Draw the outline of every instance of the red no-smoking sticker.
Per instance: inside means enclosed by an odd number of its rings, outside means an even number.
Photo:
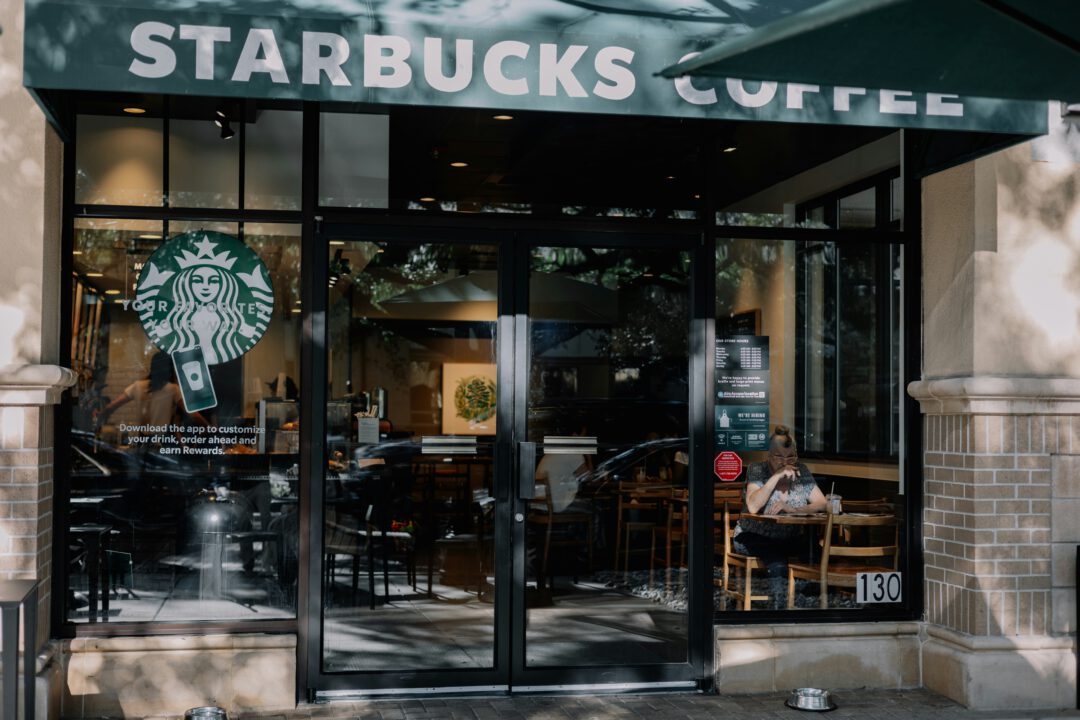
[[[714,472],[721,481],[727,482],[734,481],[741,475],[743,468],[743,464],[741,458],[735,452],[729,451],[723,451],[716,456],[714,462]]]

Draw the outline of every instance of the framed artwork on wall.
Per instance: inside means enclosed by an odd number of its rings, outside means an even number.
[[[480,363],[445,363],[443,367],[442,390],[442,434],[447,435],[494,435],[496,430],[496,365]]]

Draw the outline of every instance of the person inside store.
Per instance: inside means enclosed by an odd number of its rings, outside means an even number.
[[[115,411],[129,403],[134,403],[138,414],[138,424],[158,426],[173,424],[185,410],[180,388],[175,379],[173,364],[169,355],[163,352],[157,352],[152,356],[147,377],[136,381],[125,388],[122,394],[110,402],[98,415],[97,423],[100,428]],[[209,424],[205,417],[197,412],[187,414],[195,422],[205,427]]]
[[[592,456],[581,453],[569,454],[544,454],[537,466],[536,475],[537,488],[547,484],[551,501],[552,511],[556,513],[571,512],[592,512],[592,505],[587,499],[577,498],[581,481],[587,478],[592,469]],[[556,435],[566,435],[566,426],[560,423],[556,430]],[[583,425],[579,430],[570,434],[576,436],[586,436],[586,430]]]
[[[747,469],[743,511],[744,515],[738,522],[732,538],[733,548],[739,553],[759,557],[767,567],[770,600],[773,609],[786,606],[787,580],[787,561],[790,556],[801,556],[810,562],[808,555],[817,549],[804,541],[803,526],[781,524],[745,516],[746,513],[774,516],[785,513],[803,513],[824,511],[827,501],[808,468],[798,461],[796,444],[790,428],[778,424],[772,433],[765,462],[751,463]]]

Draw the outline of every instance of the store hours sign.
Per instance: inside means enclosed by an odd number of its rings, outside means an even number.
[[[767,449],[769,436],[769,337],[753,335],[734,335],[716,338],[715,355],[715,388],[714,423],[715,445],[718,450],[746,451]]]

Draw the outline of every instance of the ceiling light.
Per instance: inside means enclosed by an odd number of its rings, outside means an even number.
[[[143,108],[135,106],[133,106],[122,108],[125,113],[136,115],[144,114],[147,111]]]
[[[667,175],[665,179],[671,181],[671,180],[675,180],[675,176],[671,175]]]
[[[331,240],[330,242],[329,240],[329,245],[334,246],[341,246],[345,245],[345,241],[335,240]]]
[[[419,198],[420,203],[421,202],[434,202],[436,198],[432,197],[427,196]]]
[[[460,161],[455,161],[457,162],[451,162],[450,165],[451,167],[460,168],[467,167],[468,163]]]
[[[73,255],[78,256],[82,255],[83,253],[82,251],[78,250],[74,250],[72,253]]]
[[[725,153],[729,153],[733,152],[738,149],[737,148],[736,146],[728,146],[723,149],[724,154]]]
[[[300,300],[296,300],[294,304],[298,306],[302,304],[302,301]]]
[[[377,254],[385,252],[384,248],[380,248],[382,247],[376,249],[376,254]]]
[[[84,275],[89,278],[98,278],[103,277],[103,273],[99,272],[88,272]]]
[[[697,193],[696,193],[694,194],[693,195],[693,199],[697,200],[701,199],[701,195]]]
[[[220,122],[221,131],[220,134],[220,139],[227,140],[235,136],[235,131],[231,127],[227,119]],[[216,120],[215,123],[219,123]]]
[[[220,118],[224,119],[228,118],[224,110],[220,108],[219,108],[215,110],[215,114]]]
[[[500,121],[505,121],[512,120],[514,116],[505,114],[498,115],[493,115],[493,119]]]
[[[117,289],[110,289],[105,291],[106,296],[107,295],[118,295],[122,292],[121,291]]]
[[[138,236],[138,239],[151,240],[156,240],[161,239],[162,236],[159,234],[148,233],[146,234],[142,234]]]
[[[293,314],[297,314],[301,313],[301,309],[299,308],[293,308],[292,311]]]
[[[649,272],[646,272],[641,275],[644,277],[649,278],[654,277],[654,274]]]
[[[115,298],[114,303],[118,304],[122,304],[121,305],[125,303],[125,300],[123,299],[116,299]]]

